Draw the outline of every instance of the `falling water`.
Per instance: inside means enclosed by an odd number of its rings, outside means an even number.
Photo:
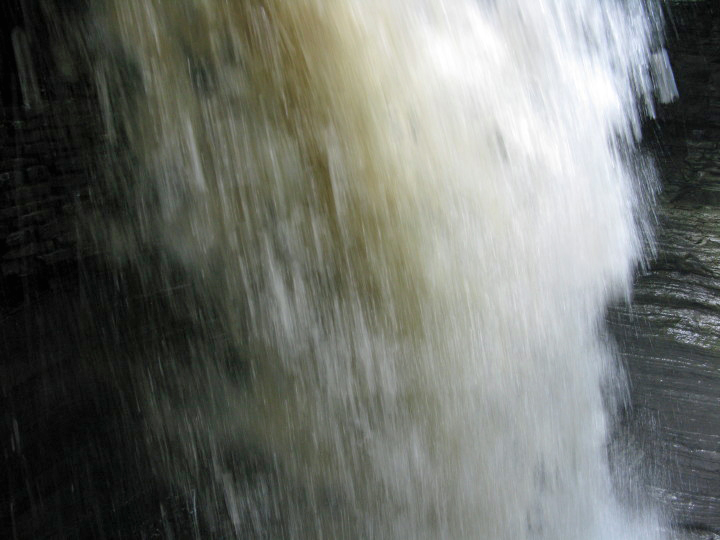
[[[114,220],[96,224],[96,236],[115,261],[135,268],[150,283],[189,282],[192,293],[176,297],[173,310],[192,314],[194,330],[182,362],[169,353],[147,351],[147,370],[138,369],[150,446],[168,480],[196,502],[204,519],[219,537],[296,538],[638,539],[661,537],[659,520],[649,511],[627,504],[607,456],[613,409],[621,386],[602,320],[609,303],[627,298],[648,237],[647,218],[653,175],[633,153],[643,115],[652,115],[654,100],[674,97],[657,11],[642,2],[610,0],[107,0],[93,6],[89,42],[102,110],[117,156],[107,169],[112,193],[122,210]]]

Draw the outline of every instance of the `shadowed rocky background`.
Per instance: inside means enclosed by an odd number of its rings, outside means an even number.
[[[633,303],[609,314],[619,340],[622,357],[630,375],[633,421],[647,456],[654,456],[658,473],[650,483],[655,494],[671,508],[678,523],[688,527],[720,532],[720,3],[701,2],[670,3],[667,32],[671,59],[680,95],[679,101],[659,109],[658,121],[646,124],[645,143],[656,157],[662,183],[657,211],[657,255],[646,272],[637,279]]]
[[[100,193],[97,166],[107,148],[93,90],[87,76],[58,68],[65,60],[53,58],[48,49],[51,27],[40,23],[35,3],[5,2],[1,8],[0,165],[0,395],[3,465],[0,481],[0,538],[72,538],[207,537],[192,501],[176,495],[155,470],[140,435],[144,421],[134,402],[130,365],[134,352],[154,347],[175,347],[181,356],[187,321],[165,316],[166,326],[157,328],[157,312],[167,313],[167,294],[160,290],[149,292],[129,278],[109,272],[83,238],[82,213]],[[720,533],[720,5],[712,0],[668,4],[668,38],[671,57],[681,97],[676,103],[660,108],[657,121],[645,124],[645,147],[656,156],[663,184],[657,209],[658,254],[638,279],[633,304],[616,308],[608,315],[630,378],[631,400],[623,427],[637,442],[638,459],[654,467],[646,482],[658,501],[672,511],[677,526],[695,530],[704,539]],[[67,2],[59,11],[81,6],[82,2]]]

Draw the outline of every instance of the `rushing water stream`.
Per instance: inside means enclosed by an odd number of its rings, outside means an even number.
[[[624,387],[602,322],[609,303],[629,297],[633,274],[650,239],[648,220],[654,187],[653,169],[634,152],[643,116],[652,114],[654,99],[672,99],[675,89],[661,42],[661,21],[653,8],[639,1],[601,0],[106,0],[93,5],[87,38],[110,142],[119,151],[106,169],[119,213],[109,222],[104,209],[94,226],[96,238],[119,264],[130,265],[150,283],[189,282],[192,292],[176,299],[174,308],[195,318],[188,362],[155,352],[142,361],[158,367],[152,376],[138,369],[149,442],[170,483],[187,492],[220,538],[318,538],[622,540],[662,537],[662,520],[628,493],[633,480],[607,458],[614,410]]]

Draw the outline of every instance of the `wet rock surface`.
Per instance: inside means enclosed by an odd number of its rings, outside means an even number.
[[[145,420],[138,404],[133,369],[139,369],[133,360],[147,361],[148,357],[166,351],[163,344],[169,343],[178,358],[185,353],[183,336],[190,333],[182,321],[172,317],[159,317],[159,310],[168,315],[168,307],[159,294],[140,295],[140,287],[91,263],[79,263],[77,280],[65,278],[61,284],[0,317],[0,425],[3,471],[0,475],[0,538],[25,539],[56,538],[202,538],[215,537],[202,528],[192,500],[177,494],[162,478],[157,469],[158,462],[147,448]],[[164,318],[166,325],[156,324]]]
[[[680,94],[679,101],[660,109],[658,123],[648,126],[647,140],[658,157],[662,186],[657,214],[657,254],[647,271],[637,281],[632,306],[611,314],[611,321],[620,338],[622,356],[629,372],[634,416],[646,441],[645,448],[656,462],[658,471],[651,483],[653,490],[672,513],[677,524],[692,529],[720,531],[720,5],[712,1],[671,4],[669,32],[671,59]]]

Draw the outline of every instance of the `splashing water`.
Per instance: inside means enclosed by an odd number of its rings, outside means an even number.
[[[197,297],[177,309],[197,310],[197,300],[216,315],[196,323],[209,336],[212,328],[230,338],[222,347],[210,337],[191,342],[191,366],[176,367],[171,356],[158,359],[176,391],[148,382],[145,407],[150,431],[172,480],[197,495],[219,535],[264,538],[354,538],[631,539],[660,537],[658,520],[649,512],[628,510],[613,486],[607,449],[615,365],[602,326],[607,303],[626,297],[648,233],[642,201],[651,191],[646,174],[634,173],[632,154],[643,114],[652,113],[653,92],[668,100],[675,92],[665,53],[657,47],[658,19],[644,3],[613,0],[106,0],[95,8],[95,36],[105,50],[95,62],[107,124],[124,152],[129,181],[117,183],[126,215],[98,232],[114,254],[145,272],[169,273],[167,266],[151,267],[145,254],[155,253],[188,276]]]

